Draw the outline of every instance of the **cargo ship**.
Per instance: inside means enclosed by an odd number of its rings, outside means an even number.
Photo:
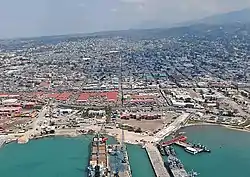
[[[107,177],[108,175],[108,169],[107,165],[108,161],[107,156],[107,151],[106,144],[107,138],[103,137],[98,134],[94,136],[91,143],[91,152],[89,161],[88,172],[88,177]]]

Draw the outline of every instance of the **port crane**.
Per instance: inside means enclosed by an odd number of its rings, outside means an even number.
[[[123,76],[122,72],[123,62],[122,64],[122,59],[120,56],[120,87],[119,87],[121,95],[121,104],[123,109],[124,105],[124,98],[123,87],[122,80]],[[125,147],[124,143],[125,137],[124,130],[122,127],[122,137],[121,142],[122,148],[121,146],[122,150],[121,148],[123,154],[123,158],[122,163],[126,163],[126,159],[125,156],[126,158]]]

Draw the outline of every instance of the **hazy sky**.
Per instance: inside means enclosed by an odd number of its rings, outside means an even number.
[[[59,34],[76,33],[123,29],[136,28],[144,27],[147,24],[157,25],[160,24],[171,24],[204,17],[209,15],[250,7],[250,0],[0,0],[0,38],[28,36],[35,36]]]

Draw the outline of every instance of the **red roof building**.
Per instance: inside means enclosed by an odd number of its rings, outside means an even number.
[[[56,99],[62,101],[66,101],[70,98],[71,94],[72,93],[65,92],[61,94],[56,97]]]
[[[22,109],[22,107],[1,107],[0,110],[1,113],[20,113]]]
[[[107,97],[108,101],[116,102],[118,98],[118,92],[114,91],[112,92],[107,92]]]
[[[33,106],[37,105],[33,102],[27,102],[29,103],[24,103],[23,106],[25,109],[31,109],[35,107]]]
[[[108,101],[112,102],[116,102],[118,98],[118,92],[116,91],[113,91],[109,92],[97,92],[85,93],[81,93],[77,100],[77,102],[86,102],[90,99],[88,98],[95,97],[103,97],[107,99]]]
[[[7,98],[8,96],[8,94],[0,93],[0,98]]]
[[[90,94],[89,96],[89,93],[84,93],[80,94],[80,95],[77,100],[77,102],[87,102],[89,98]]]
[[[52,98],[56,99],[60,94],[54,93],[50,93],[52,94],[48,94],[44,97],[48,98]]]

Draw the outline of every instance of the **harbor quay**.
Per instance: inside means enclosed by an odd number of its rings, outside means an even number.
[[[162,159],[161,155],[158,150],[155,146],[151,144],[147,144],[146,146],[146,150],[150,160],[155,173],[156,177],[170,177],[170,175],[164,165],[164,163]]]

